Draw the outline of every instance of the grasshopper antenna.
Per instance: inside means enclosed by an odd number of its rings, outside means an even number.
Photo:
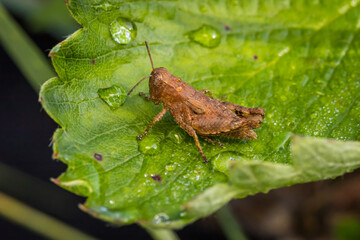
[[[151,63],[153,71],[154,69],[154,67],[153,62],[149,48],[147,43],[145,40],[145,43],[148,53]]]
[[[143,78],[129,91],[127,95],[130,95],[133,90],[144,80],[151,77],[151,75],[147,76]]]
[[[147,76],[142,79],[129,91],[127,95],[130,95],[133,90],[144,80],[151,77],[151,75]],[[153,71],[154,69],[154,67],[151,55],[147,42],[145,40],[145,43],[148,53],[151,63]]]

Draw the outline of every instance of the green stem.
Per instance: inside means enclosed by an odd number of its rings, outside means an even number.
[[[179,239],[175,232],[167,229],[160,229],[144,227],[154,240],[179,240]]]
[[[41,85],[48,79],[56,75],[55,74],[46,58],[45,58],[43,54],[34,43],[8,13],[0,2],[0,41],[4,48],[8,53],[23,74],[27,79],[33,88],[37,91],[39,91]]]
[[[74,228],[63,223],[58,220],[28,206],[0,192],[0,217],[1,215],[10,220],[50,239],[79,239],[81,240],[96,239]]]
[[[216,214],[216,216],[221,227],[228,240],[245,240],[247,239],[243,232],[242,231],[240,225],[237,220],[233,214],[231,209],[230,209],[229,205],[225,205],[224,207],[219,210]]]

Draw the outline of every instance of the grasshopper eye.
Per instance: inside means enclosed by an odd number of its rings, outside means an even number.
[[[161,73],[156,73],[154,76],[154,80],[157,81],[162,81],[162,77],[163,78]]]

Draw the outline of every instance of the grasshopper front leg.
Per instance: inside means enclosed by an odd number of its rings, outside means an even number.
[[[163,108],[156,116],[150,124],[142,134],[137,137],[137,140],[141,140],[142,138],[143,137],[148,133],[151,128],[156,122],[160,121],[167,111],[167,109]]]
[[[145,93],[143,92],[139,92],[139,96],[143,97],[146,101],[151,101],[151,97]]]

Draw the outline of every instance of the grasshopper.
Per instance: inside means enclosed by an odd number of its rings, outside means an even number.
[[[206,165],[208,161],[199,143],[198,135],[211,144],[219,143],[220,147],[224,145],[220,142],[209,138],[211,136],[223,136],[238,139],[256,139],[258,135],[252,130],[259,127],[263,120],[265,113],[264,108],[248,108],[229,102],[214,98],[211,92],[207,90],[198,91],[188,84],[179,78],[171,74],[167,69],[162,67],[154,68],[153,62],[147,42],[145,43],[152,67],[152,71],[150,75],[143,78],[128,92],[128,96],[145,79],[149,78],[149,86],[150,98],[143,93],[139,93],[157,105],[162,104],[163,108],[155,117],[142,134],[137,137],[137,140],[141,140],[149,131],[156,122],[160,121],[168,110],[178,125],[194,138],[197,147]]]

